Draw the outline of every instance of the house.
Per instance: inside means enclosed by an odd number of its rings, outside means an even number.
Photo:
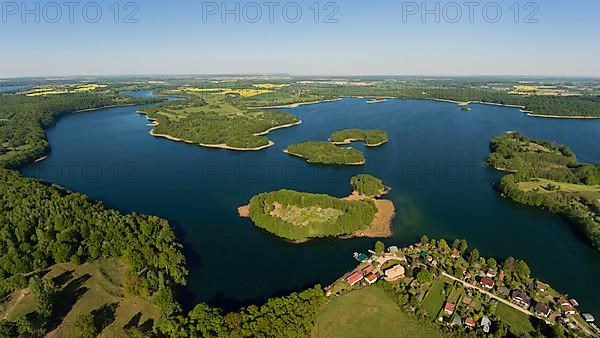
[[[472,328],[476,327],[476,322],[470,317],[465,320],[465,325]]]
[[[455,258],[459,258],[461,256],[459,251],[455,250],[453,250],[451,254],[451,257],[457,259]]]
[[[508,297],[510,294],[510,289],[504,286],[501,286],[497,288],[497,291],[505,297]]]
[[[378,279],[377,275],[376,275],[372,272],[365,276],[365,279],[369,284],[370,285],[374,284]]]
[[[493,270],[489,270],[486,274],[487,277],[491,278],[495,278],[497,275],[497,271]]]
[[[458,315],[454,315],[453,319],[452,317],[451,326],[454,327],[460,327],[462,323],[462,322],[459,316]]]
[[[579,305],[578,301],[574,299],[570,299],[569,302],[573,305],[571,306],[578,307]]]
[[[448,315],[452,315],[454,312],[455,308],[455,304],[448,302],[447,301],[444,307],[444,312]]]
[[[393,253],[395,253],[399,251],[399,248],[396,246],[392,246],[388,247],[388,252]]]
[[[488,289],[492,289],[494,286],[494,280],[489,277],[485,276],[480,279],[480,284],[484,287]]]
[[[362,270],[363,275],[367,275],[373,272],[375,268],[374,267],[373,265],[369,265]]]
[[[548,317],[550,315],[551,311],[548,305],[540,302],[538,302],[535,307],[535,313],[539,315],[544,317]]]
[[[576,314],[575,308],[569,303],[567,304],[561,304],[561,309],[565,315],[572,315]]]
[[[529,308],[531,303],[531,300],[529,296],[528,296],[524,293],[518,290],[514,290],[512,294],[512,300],[516,303],[524,307]]]
[[[431,263],[433,260],[433,256],[429,255],[426,257],[427,261]]]
[[[363,278],[363,276],[361,272],[355,271],[346,278],[346,282],[351,286],[353,286],[360,282]]]
[[[390,268],[385,271],[385,279],[388,281],[393,281],[402,277],[404,277],[405,273],[405,268],[401,265],[397,265],[391,268]]]
[[[547,290],[548,285],[539,281],[537,281],[536,284],[536,288],[541,292],[545,292],[546,288]]]
[[[584,313],[581,315],[586,322],[591,323],[595,321],[595,319],[593,315],[589,313]]]
[[[500,271],[499,275],[498,276],[499,280],[502,280],[500,281],[504,280],[505,276],[505,275],[504,271]]]
[[[464,276],[465,281],[466,279],[470,279],[472,278],[472,274],[468,272],[466,272]]]
[[[483,316],[481,320],[480,324],[485,334],[490,332],[492,322],[491,321],[488,316]]]
[[[571,305],[571,304],[566,297],[562,296],[561,296],[558,301],[559,305]]]

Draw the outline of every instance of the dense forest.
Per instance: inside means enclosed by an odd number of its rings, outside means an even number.
[[[339,147],[329,142],[310,141],[308,142],[291,145],[286,149],[287,153],[304,158],[308,163],[325,164],[352,165],[360,164],[364,164],[365,158],[361,151],[348,147]]]
[[[144,108],[144,112],[151,118],[159,122],[152,133],[166,135],[200,144],[215,145],[226,145],[230,147],[246,149],[262,147],[269,144],[268,138],[260,134],[272,128],[300,122],[298,118],[288,113],[269,110],[264,111],[256,110],[249,111],[242,109],[238,109],[232,105],[224,98],[219,100],[214,97],[201,96],[186,94],[186,101],[171,101],[161,105]]]
[[[295,241],[316,237],[338,236],[352,233],[357,230],[365,228],[373,221],[377,209],[372,200],[358,201],[352,201],[336,198],[328,195],[305,193],[288,190],[281,190],[276,192],[264,193],[254,196],[250,202],[250,216],[255,225],[268,231],[280,237]]]
[[[159,333],[167,337],[304,337],[309,336],[319,311],[326,304],[327,299],[321,287],[317,285],[304,291],[283,297],[269,299],[263,306],[251,306],[243,308],[238,311],[225,314],[218,308],[212,308],[204,304],[199,304],[190,312],[186,315],[178,315],[159,323],[158,329]]]
[[[388,141],[388,134],[381,130],[363,130],[354,128],[352,129],[348,129],[335,132],[330,136],[330,140],[335,143],[347,143],[347,141],[360,141],[364,142],[368,146],[373,146],[380,145]]]
[[[365,174],[360,174],[351,178],[351,183],[352,189],[360,194],[373,197],[374,196],[379,196],[385,193],[386,188],[381,180],[373,176]]]
[[[531,140],[525,136],[518,133],[510,133],[492,139],[490,146],[491,152],[488,158],[488,164],[498,169],[513,172],[502,179],[499,185],[499,189],[502,194],[520,203],[543,208],[563,216],[578,228],[596,249],[600,250],[600,192],[595,188],[600,182],[600,165],[583,164],[578,162],[574,153],[566,146],[545,141]],[[539,179],[551,180],[543,186],[535,186]],[[533,189],[526,188],[533,183]],[[567,183],[572,185],[568,186],[561,183]]]

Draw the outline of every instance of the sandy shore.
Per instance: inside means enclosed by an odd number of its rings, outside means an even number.
[[[351,165],[355,166],[360,165],[364,165],[366,162],[366,160],[362,160],[364,161],[354,163],[338,164],[317,163],[314,163],[314,164],[333,165]],[[303,159],[308,163],[312,163],[314,162],[312,162],[301,155],[289,152],[287,149],[284,149],[283,152],[292,156],[295,156]]]
[[[47,155],[43,156],[35,160],[34,163],[38,163],[43,161],[47,159],[47,156],[45,156]]]
[[[331,141],[330,139],[330,142],[336,145],[347,145],[352,143],[353,142],[364,142],[366,147],[376,147],[380,146],[389,142],[389,140],[386,140],[378,143],[372,144],[365,143],[363,139],[354,139],[350,138],[352,139],[346,139],[343,141],[339,142]]]
[[[335,99],[323,100],[317,101],[305,102],[289,104],[285,105],[274,106],[254,107],[250,107],[253,109],[263,109],[284,108],[296,108],[305,105],[317,104],[321,103],[338,101],[342,99],[343,98],[337,98]]]
[[[245,205],[238,208],[238,214],[240,217],[247,218],[250,216],[250,210],[249,205]]]
[[[343,236],[343,238],[365,237],[372,238],[377,238],[392,237],[392,221],[396,214],[394,204],[391,200],[379,199],[374,199],[374,201],[378,211],[375,215],[373,222],[365,229],[356,231],[349,235]],[[344,199],[349,200],[362,200],[370,198],[366,196],[358,194],[357,192],[353,192],[352,194]],[[386,190],[381,193],[382,195],[387,194],[389,190]]]
[[[592,116],[569,116],[551,115],[535,114],[531,112],[527,112],[527,115],[533,117],[546,118],[565,119],[600,119],[600,117]]]
[[[263,132],[254,134],[256,136],[262,136],[266,135],[275,130],[292,127],[298,125],[299,125],[303,123],[300,119],[300,121],[293,123],[283,125],[279,126],[273,127]]]

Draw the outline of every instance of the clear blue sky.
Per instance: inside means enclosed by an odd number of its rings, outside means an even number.
[[[431,13],[423,23],[420,13],[403,17],[411,7],[411,2],[380,0],[347,0],[335,2],[339,11],[334,17],[339,23],[323,23],[336,6],[324,8],[328,1],[319,1],[320,12],[315,23],[314,1],[295,1],[303,11],[297,23],[292,23],[296,10],[292,1],[275,1],[273,24],[269,19],[268,1],[256,1],[263,13],[259,19],[250,1],[240,1],[240,23],[231,13],[223,23],[219,8],[213,16],[207,12],[222,2],[138,0],[137,23],[122,23],[133,8],[123,9],[128,0],[121,0],[119,23],[114,22],[114,12],[109,8],[116,0],[95,0],[104,12],[97,23],[86,22],[82,12],[83,6],[92,2],[84,0],[74,10],[73,23],[69,22],[69,8],[61,5],[62,17],[56,20],[56,8],[42,6],[52,1],[41,0],[40,23],[36,23],[35,14],[28,14],[23,21],[21,8],[16,9],[3,1],[0,34],[3,49],[0,53],[0,77],[67,75],[168,74],[265,73],[347,75],[379,74],[384,75],[557,75],[600,76],[600,0],[547,0],[535,2],[540,10],[534,17],[539,23],[525,23],[527,15],[536,7],[523,8],[528,1],[520,1],[520,12],[515,23],[514,1],[496,1],[504,13],[494,24],[495,8],[488,6],[487,18],[482,9],[492,1],[479,1],[470,23],[469,8],[459,1],[463,16],[458,20],[451,1],[440,1],[440,23]],[[88,6],[88,21],[95,18],[95,9]],[[434,9],[436,1],[427,1],[428,9]],[[227,1],[227,8],[235,8],[235,1]],[[28,0],[29,9],[34,9],[34,1]],[[285,4],[288,10],[285,18],[282,12]]]

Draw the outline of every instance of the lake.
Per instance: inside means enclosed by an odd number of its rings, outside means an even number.
[[[365,99],[348,99],[285,110],[303,119],[302,125],[272,132],[269,136],[277,145],[259,152],[238,152],[207,148],[151,137],[147,119],[136,112],[136,107],[112,108],[67,116],[47,132],[52,151],[46,160],[26,167],[22,174],[57,184],[124,211],[152,214],[168,219],[175,227],[185,246],[190,272],[185,300],[189,303],[203,301],[229,309],[320,283],[326,286],[355,265],[352,253],[373,248],[375,239],[317,239],[301,245],[290,244],[254,227],[249,219],[239,219],[236,209],[257,193],[284,188],[343,196],[350,193],[349,178],[361,172],[380,177],[392,190],[388,197],[396,203],[397,215],[393,226],[394,236],[384,241],[388,245],[406,245],[416,242],[423,233],[431,238],[464,238],[484,256],[493,256],[500,260],[510,256],[527,260],[535,276],[578,299],[584,309],[600,316],[600,293],[595,289],[600,278],[600,254],[583,242],[579,235],[557,216],[501,198],[493,187],[502,175],[484,166],[490,138],[513,129],[533,138],[544,138],[566,144],[585,162],[600,163],[600,120],[562,120],[529,117],[513,108],[474,104],[471,111],[462,111],[454,104],[432,101],[394,100],[368,105]],[[326,140],[333,131],[350,127],[383,129],[390,135],[391,141],[382,147],[365,149],[360,143],[354,145],[365,152],[367,163],[360,167],[336,167],[312,165],[281,152],[288,145],[309,140]]]

